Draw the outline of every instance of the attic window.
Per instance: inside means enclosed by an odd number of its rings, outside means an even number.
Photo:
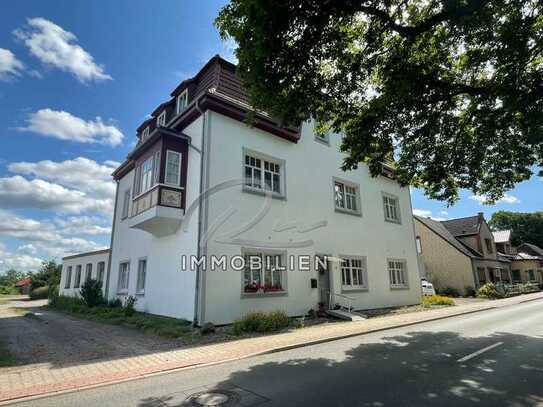
[[[186,108],[188,104],[188,91],[186,88],[182,93],[177,96],[177,101],[176,110],[177,114],[179,114],[183,112]]]
[[[147,127],[143,130],[142,135],[142,140],[144,140],[148,138],[149,136],[149,127]]]
[[[157,127],[164,127],[166,124],[166,111],[163,111],[157,118]]]

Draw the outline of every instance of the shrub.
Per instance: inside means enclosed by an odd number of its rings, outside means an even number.
[[[495,285],[492,283],[487,283],[480,287],[477,293],[477,297],[481,298],[494,299],[502,298],[502,294],[497,290]]]
[[[442,289],[440,289],[438,290],[438,294],[443,296],[454,297],[459,297],[460,295],[459,291],[457,289],[450,287],[446,287]]]
[[[93,279],[87,279],[83,284],[80,290],[81,297],[86,305],[91,308],[98,305],[103,304],[104,301],[102,293],[102,284],[100,281]]]
[[[454,300],[449,297],[447,297],[439,295],[434,295],[430,296],[424,296],[422,300],[422,304],[424,307],[439,306],[453,306],[454,304]]]
[[[1,286],[0,287],[0,295],[15,295],[19,294],[19,290],[13,285],[3,285]]]
[[[123,311],[125,316],[130,316],[134,315],[135,311],[135,305],[137,301],[137,298],[133,296],[127,296],[125,299],[123,306]]]
[[[120,308],[122,307],[122,303],[120,299],[118,298],[114,298],[116,299],[109,300],[107,304],[108,307],[113,308]]]
[[[59,286],[57,285],[53,285],[55,286],[50,287],[48,295],[48,301],[49,305],[54,306],[58,300],[59,296]]]
[[[234,322],[232,327],[234,335],[239,335],[243,333],[254,332],[268,332],[277,331],[289,326],[290,321],[286,313],[282,311],[274,311],[269,313],[259,312],[254,312],[247,314],[240,319]]]
[[[476,295],[476,291],[473,287],[469,286],[466,286],[465,289],[465,297],[475,297]]]
[[[48,298],[49,288],[48,286],[42,286],[31,290],[29,296],[31,300],[41,299],[45,299]]]

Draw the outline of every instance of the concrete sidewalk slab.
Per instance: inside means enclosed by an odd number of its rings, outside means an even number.
[[[431,321],[537,300],[543,299],[543,293],[536,293],[501,300],[480,302],[472,304],[412,313],[387,316],[360,321],[319,325],[280,334],[245,339],[187,349],[183,349],[108,361],[99,361],[82,365],[55,368],[41,365],[34,369],[27,369],[0,374],[0,404],[18,399],[74,390],[140,378],[169,371],[230,361],[262,354],[280,351],[364,334],[377,331],[396,328]]]

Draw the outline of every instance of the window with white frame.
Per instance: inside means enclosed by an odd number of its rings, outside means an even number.
[[[149,137],[150,131],[149,127],[147,127],[143,130],[142,135],[142,141],[146,140]]]
[[[359,187],[354,184],[338,180],[334,180],[334,194],[335,208],[340,211],[357,214],[360,214],[359,201]]]
[[[416,236],[416,246],[417,254],[422,254],[422,245],[421,238],[420,236]]]
[[[121,293],[126,293],[128,290],[129,284],[129,280],[130,264],[127,260],[126,262],[121,262],[119,265],[119,270],[118,281],[117,292],[123,294]]]
[[[244,252],[245,265],[243,285],[245,293],[268,293],[284,291],[284,276],[283,257],[281,254],[260,252]]]
[[[348,257],[342,256],[341,270],[342,288],[346,290],[353,289],[367,289],[367,282],[366,263],[365,258],[359,257]]]
[[[188,105],[188,90],[184,90],[182,93],[177,96],[176,109],[177,114],[179,114],[185,110]]]
[[[105,271],[105,262],[101,261],[102,262],[98,262],[97,267],[97,280],[103,283],[104,279]]]
[[[383,193],[383,204],[385,221],[397,223],[401,222],[400,214],[399,201],[398,197],[389,194]]]
[[[246,153],[245,156],[244,170],[245,178],[245,187],[255,190],[266,190],[278,195],[284,195],[283,180],[284,164],[280,161],[262,157],[254,153]]]
[[[157,118],[156,125],[157,123],[157,127],[164,127],[166,124],[166,111],[163,111]]]
[[[123,219],[127,218],[129,214],[130,194],[130,189],[126,189],[124,193],[122,210],[121,219]]]
[[[393,288],[403,288],[408,287],[408,283],[406,265],[406,261],[398,259],[388,259],[388,266],[390,282],[390,286]]]
[[[82,269],[82,265],[77,265],[76,268],[75,279],[74,284],[74,288],[80,288]]]
[[[137,280],[136,293],[139,294],[144,294],[145,290],[146,272],[147,264],[147,260],[145,259],[140,259],[138,262],[138,269]]]
[[[142,164],[140,174],[140,193],[145,192],[151,188],[153,184],[153,157],[150,157]]]
[[[72,274],[72,266],[68,266],[67,268],[65,284],[64,288],[67,289],[69,289],[71,284]]]
[[[87,281],[91,279],[92,277],[92,264],[90,263],[89,262],[86,266],[85,281]]]
[[[167,151],[166,160],[165,183],[169,185],[178,186],[180,185],[180,180],[181,160],[182,156],[181,153],[169,150]]]

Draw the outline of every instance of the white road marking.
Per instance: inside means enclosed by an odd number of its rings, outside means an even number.
[[[499,346],[503,345],[503,342],[499,342],[479,350],[464,357],[457,360],[457,362],[463,362],[467,361],[484,353]]]

